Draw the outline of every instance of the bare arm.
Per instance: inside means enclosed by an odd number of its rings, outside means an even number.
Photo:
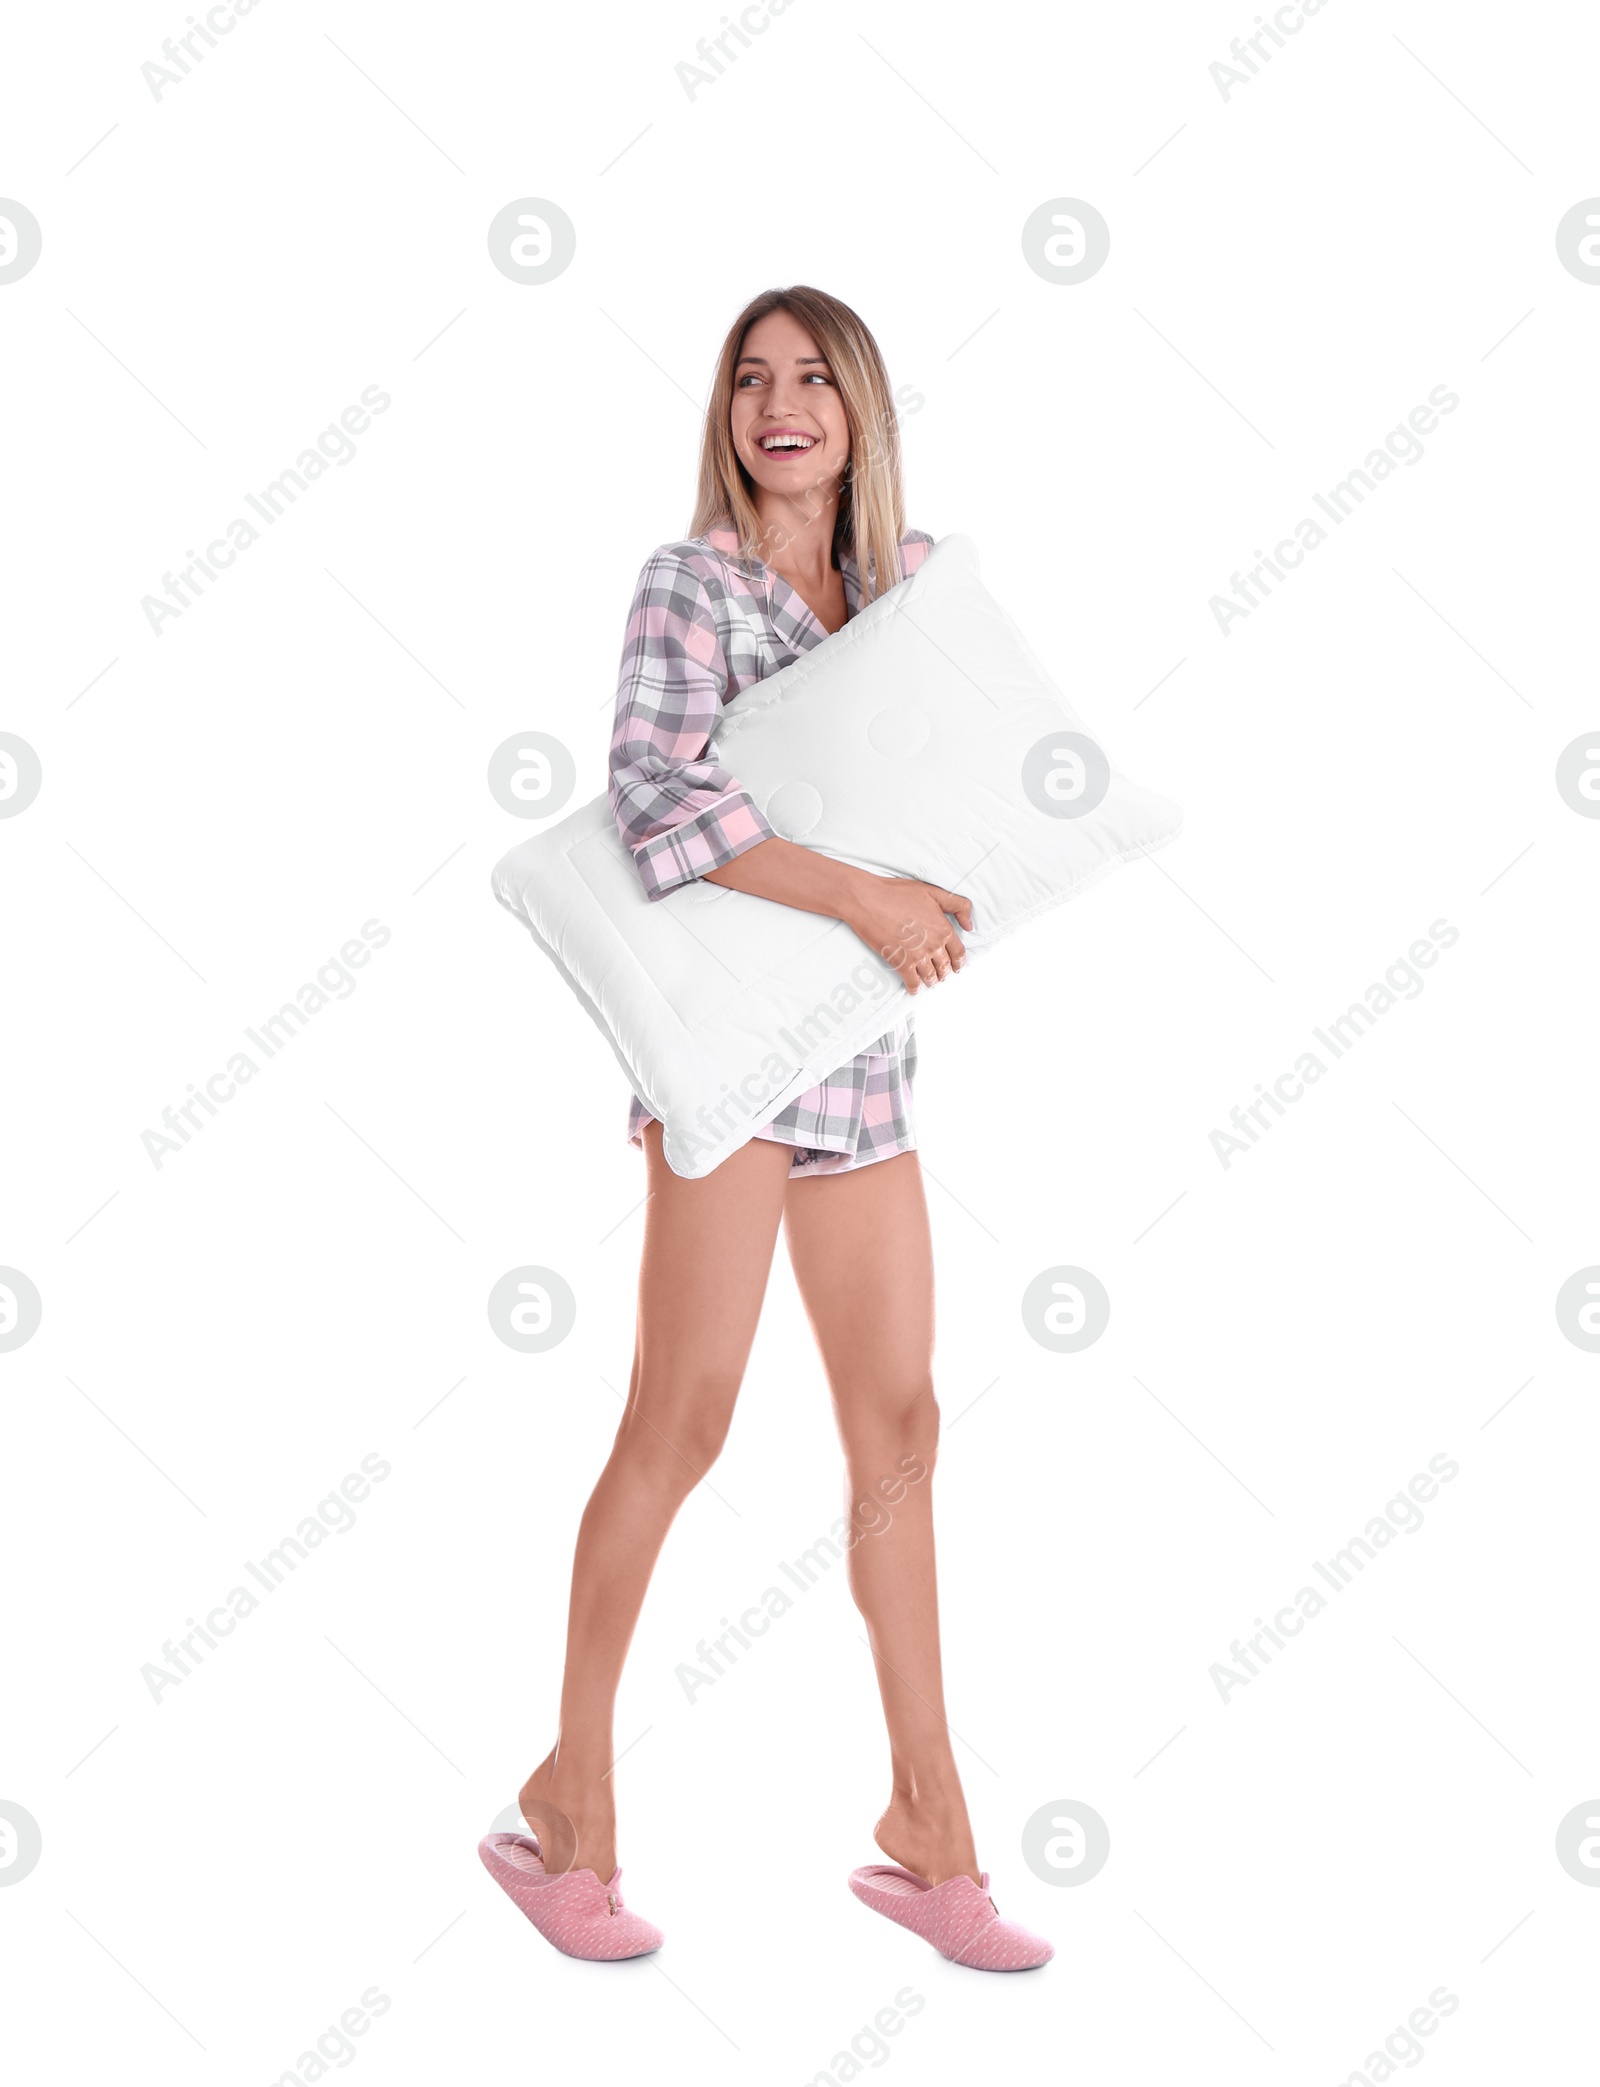
[[[845,922],[867,946],[896,969],[910,992],[936,983],[965,964],[964,946],[947,916],[953,914],[968,932],[972,926],[971,903],[966,897],[916,879],[884,878],[777,836],[763,840],[715,870],[705,871],[703,880]]]

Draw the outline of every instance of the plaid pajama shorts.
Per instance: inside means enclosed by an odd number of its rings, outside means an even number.
[[[909,1018],[797,1099],[754,1137],[795,1147],[789,1175],[826,1174],[845,1171],[916,1149],[911,1090],[917,1064],[917,1041]],[[642,1129],[656,1118],[634,1097],[628,1123],[629,1141],[642,1147]]]

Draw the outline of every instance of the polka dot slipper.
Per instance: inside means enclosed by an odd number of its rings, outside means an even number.
[[[936,1886],[896,1865],[875,1864],[856,1869],[849,1878],[850,1890],[868,1907],[923,1937],[949,1960],[976,1969],[996,1971],[1024,1970],[1042,1966],[1054,1956],[1053,1945],[1017,1924],[1001,1918],[988,1893],[989,1875],[982,1872],[980,1885],[961,1874]]]
[[[662,1932],[624,1905],[620,1889],[620,1866],[605,1885],[592,1869],[579,1869],[552,1876],[546,1873],[536,1836],[496,1831],[479,1842],[478,1853],[489,1873],[547,1941],[569,1957],[608,1962],[648,1954],[663,1945]]]

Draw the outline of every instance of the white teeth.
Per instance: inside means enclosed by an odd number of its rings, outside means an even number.
[[[777,436],[762,439],[761,447],[768,453],[781,449],[808,449],[814,445],[814,438],[807,438],[791,436]]]

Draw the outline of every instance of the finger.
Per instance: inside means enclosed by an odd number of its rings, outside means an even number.
[[[972,912],[970,900],[963,895],[937,887],[929,887],[934,889],[941,902],[942,910],[956,915],[960,921],[962,926],[970,931],[972,926]]]
[[[928,986],[932,986],[938,982],[938,975],[930,957],[919,960],[915,968],[923,983]]]
[[[951,934],[944,945],[944,949],[949,958],[952,968],[956,970],[963,968],[967,960],[966,948],[958,936]]]

